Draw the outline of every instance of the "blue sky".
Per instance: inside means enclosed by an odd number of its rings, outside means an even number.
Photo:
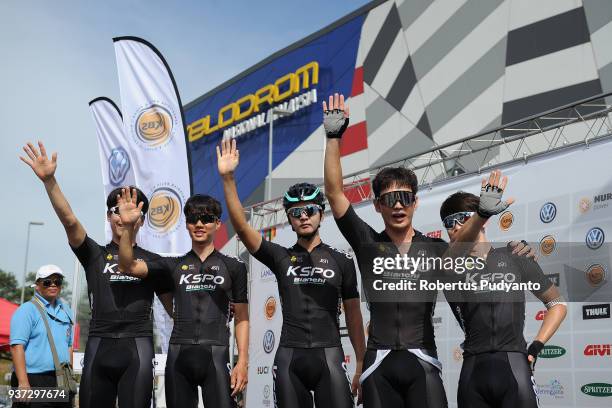
[[[191,1],[129,0],[100,2],[69,0],[55,1],[23,0],[0,3],[0,122],[3,130],[0,139],[0,177],[2,208],[0,243],[0,269],[15,273],[20,278],[23,271],[27,225],[30,220],[44,222],[45,226],[32,228],[28,271],[46,263],[55,263],[71,275],[74,268],[74,257],[68,246],[64,232],[48,201],[42,185],[29,168],[18,159],[23,143],[43,139],[49,151],[58,151],[58,168],[56,176],[73,209],[91,237],[102,243],[104,239],[105,206],[95,132],[87,102],[98,96],[109,96],[120,106],[119,93],[112,37],[132,34],[149,40],[162,52],[173,70],[183,102],[187,103],[266,57],[366,4],[367,0],[321,1],[225,1],[211,0]]]

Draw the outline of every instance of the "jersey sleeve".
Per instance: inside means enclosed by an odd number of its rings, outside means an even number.
[[[519,256],[515,255],[515,260],[518,264],[520,269],[522,280],[524,282],[532,282],[533,284],[537,283],[540,285],[540,289],[536,291],[532,291],[533,294],[537,296],[543,293],[555,284],[546,276],[538,263],[531,258],[527,258],[523,256]]]
[[[352,255],[348,253],[338,251],[334,255],[337,261],[341,266],[342,273],[341,294],[342,299],[346,300],[360,297],[359,294],[357,281],[355,264]]]
[[[83,267],[85,271],[87,279],[89,278],[90,266],[97,257],[101,255],[101,250],[99,245],[92,239],[88,236],[86,236],[82,244],[78,247],[70,247]]]
[[[345,214],[341,217],[335,219],[337,226],[344,237],[356,253],[359,251],[359,247],[361,243],[370,241],[370,238],[375,231],[357,215],[352,205],[350,205]]]
[[[38,310],[33,310],[36,308],[27,301],[14,312],[10,322],[10,345],[27,345],[29,341],[34,321],[33,318],[33,312],[39,313]]]
[[[268,267],[272,272],[276,274],[276,267],[278,263],[287,253],[286,248],[272,242],[263,239],[259,248],[256,252],[252,254],[256,259]]]
[[[232,279],[232,302],[237,303],[248,303],[248,277],[246,265],[242,262],[236,259],[230,259],[229,266],[231,267],[230,271]]]

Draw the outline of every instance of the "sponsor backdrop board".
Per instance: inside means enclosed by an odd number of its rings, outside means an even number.
[[[610,305],[610,268],[605,257],[593,255],[608,245],[596,248],[602,240],[607,243],[612,235],[612,181],[607,164],[612,152],[612,142],[604,142],[587,148],[581,147],[502,169],[510,178],[506,195],[518,201],[505,213],[491,219],[487,225],[487,235],[498,247],[513,239],[526,238],[535,246],[544,272],[563,287],[584,284],[592,288],[585,302],[569,302],[567,317],[555,336],[548,342],[536,366],[535,377],[540,402],[543,407],[612,407],[612,323]],[[266,353],[263,347],[270,347],[268,330],[274,332],[274,349],[280,335],[282,313],[273,275],[254,260],[251,272],[251,355],[257,363],[250,366],[247,406],[268,406],[273,397],[266,398],[272,386],[271,368],[258,374],[259,366],[272,367],[274,352]],[[440,360],[443,364],[443,377],[450,407],[456,406],[456,390],[462,362],[461,349],[462,333],[445,301],[439,301],[433,318]],[[478,194],[480,183],[479,176],[469,176],[419,191],[419,206],[414,217],[414,226],[422,232],[448,238],[439,221],[439,206],[448,195],[460,190]],[[527,302],[525,321],[525,337],[529,343],[540,328],[546,309],[538,300]],[[328,212],[320,228],[322,240],[338,249],[349,249]],[[384,224],[369,201],[356,207],[357,213],[375,229],[381,230]],[[294,245],[295,235],[287,224],[278,227],[273,241],[286,246]],[[355,357],[347,335],[342,338],[349,375],[354,372]],[[367,304],[363,303],[364,325],[367,333],[369,318]],[[572,248],[571,256],[556,253],[570,244]],[[568,273],[559,272],[568,262],[575,268]],[[551,263],[547,258],[558,254],[560,259]],[[341,315],[341,333],[346,335],[344,321]],[[587,273],[593,264],[598,264],[594,273]],[[274,308],[265,304],[274,296]],[[542,238],[551,236],[555,245]],[[562,282],[569,277],[571,282]]]

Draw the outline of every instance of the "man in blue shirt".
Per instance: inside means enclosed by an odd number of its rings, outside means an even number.
[[[54,362],[45,325],[40,312],[33,302],[37,302],[42,305],[46,313],[46,318],[50,327],[60,363],[72,363],[72,312],[68,306],[59,299],[63,282],[64,275],[60,268],[54,265],[44,265],[37,271],[35,283],[35,293],[33,298],[19,307],[11,317],[10,338],[11,351],[14,369],[11,380],[11,386],[24,390],[41,387],[53,387],[57,386]],[[44,402],[33,402],[28,406],[37,407],[70,407],[72,403]],[[18,402],[14,407],[23,406]]]

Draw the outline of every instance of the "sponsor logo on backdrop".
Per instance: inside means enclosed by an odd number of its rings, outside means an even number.
[[[611,315],[610,310],[610,304],[594,304],[590,305],[582,305],[583,313],[583,320],[599,319],[610,318]]]
[[[275,344],[275,336],[273,331],[271,330],[267,330],[264,335],[263,338],[263,345],[264,351],[268,354],[272,352],[274,348]]]
[[[559,287],[560,285],[560,274],[558,273],[555,273],[551,274],[546,274],[546,276],[555,286]]]
[[[439,327],[442,323],[442,317],[432,317],[432,322],[435,327]]]
[[[607,272],[604,266],[600,264],[594,264],[589,266],[585,273],[586,280],[590,285],[594,287],[598,287],[602,285],[606,280],[607,276]]]
[[[538,311],[535,317],[535,320],[540,321],[544,320],[544,318],[547,312],[547,310],[541,310],[539,311]]]
[[[556,241],[552,235],[545,235],[540,241],[540,251],[542,255],[547,256],[551,255],[552,253],[555,249],[556,245]]]
[[[592,201],[589,197],[584,197],[580,199],[578,206],[579,211],[584,214],[588,212],[592,207]]]
[[[538,355],[539,358],[557,358],[562,356],[566,354],[566,350],[562,347],[554,345],[545,345],[541,352]]]
[[[260,375],[269,374],[270,372],[270,370],[268,366],[258,366],[257,369],[257,374]]]
[[[136,114],[136,118],[134,126],[134,131],[137,137],[137,140],[141,146],[148,148],[158,148],[166,145],[172,138],[175,120],[175,116],[170,108],[156,104],[152,104],[142,109]]]
[[[264,310],[265,316],[267,320],[272,320],[275,314],[276,310],[276,301],[274,297],[270,296],[266,301],[264,306]]]
[[[590,383],[582,386],[581,389],[582,393],[590,396],[599,397],[607,397],[612,396],[612,384],[606,383]]]
[[[548,223],[552,222],[555,218],[557,213],[557,209],[555,204],[551,202],[547,202],[541,207],[540,212],[540,218],[543,223]]]
[[[594,227],[589,230],[586,235],[585,241],[588,248],[595,250],[601,247],[605,240],[605,235],[602,229],[598,227]]]
[[[122,185],[128,172],[130,168],[130,161],[128,153],[121,147],[113,148],[108,158],[109,174],[109,180],[111,184],[115,187]]]
[[[536,392],[539,397],[543,396],[552,397],[556,399],[564,399],[564,387],[561,382],[557,379],[553,379],[547,384],[537,384],[537,388]]]
[[[594,204],[593,209],[596,210],[608,207],[608,203],[605,202],[612,200],[612,193],[608,192],[609,193],[599,194],[594,196],[593,198]]]
[[[276,279],[273,273],[269,268],[264,268],[260,273],[260,279],[262,282],[271,281],[275,280]]]
[[[434,230],[436,231],[432,231],[425,234],[427,237],[434,238],[442,238],[442,230]]]
[[[596,345],[589,345],[585,346],[584,353],[585,356],[601,356],[599,357],[607,356],[611,356],[612,354],[612,345],[610,344],[600,344]]]
[[[184,196],[179,188],[171,184],[165,184],[155,188],[149,198],[149,207],[146,219],[147,224],[154,234],[160,237],[175,231],[180,223],[184,199]]]
[[[270,387],[269,385],[265,385],[263,389],[263,395],[265,399],[269,399],[271,391],[270,392]]]
[[[463,352],[460,347],[455,347],[453,351],[453,359],[458,362],[464,361],[463,360]]]
[[[507,231],[512,227],[514,219],[513,213],[510,211],[506,211],[501,214],[501,215],[499,219],[499,225],[501,230],[503,231]]]

